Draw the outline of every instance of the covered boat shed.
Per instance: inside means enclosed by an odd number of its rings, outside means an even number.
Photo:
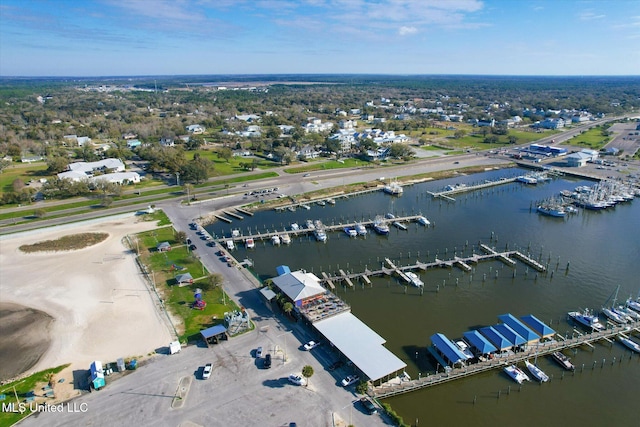
[[[513,329],[508,326],[504,324],[498,324],[494,325],[494,329],[501,334],[511,342],[514,347],[520,346],[526,343],[526,341],[523,337],[516,333]]]
[[[436,349],[447,361],[453,365],[467,361],[467,356],[460,350],[444,335],[440,333],[436,333],[430,337],[432,344]]]
[[[479,329],[480,333],[486,337],[500,352],[509,350],[513,347],[509,340],[492,327],[488,326]]]
[[[472,330],[464,333],[463,336],[464,338],[478,354],[485,355],[495,352],[498,349],[492,344],[483,336],[476,330]]]
[[[527,344],[532,344],[538,342],[540,338],[538,334],[537,334],[518,319],[510,313],[509,313],[498,316],[501,321],[512,329],[519,335],[524,338]]]
[[[551,328],[534,316],[534,315],[530,314],[522,317],[521,318],[526,324],[534,330],[537,334],[543,338],[551,338],[556,332]]]
[[[314,327],[367,377],[373,382],[395,374],[407,366],[404,362],[382,345],[387,341],[371,329],[359,319],[349,312],[344,312],[313,323]]]

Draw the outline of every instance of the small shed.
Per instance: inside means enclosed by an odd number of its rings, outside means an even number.
[[[169,251],[171,250],[171,246],[168,241],[167,243],[166,241],[158,244],[156,249],[158,250],[156,251],[163,252]]]
[[[189,273],[183,273],[185,274],[180,274],[175,277],[176,284],[179,286],[183,286],[188,284],[192,284],[194,280],[193,279],[192,275]]]
[[[93,361],[90,366],[90,376],[89,378],[91,383],[90,385],[93,389],[98,390],[105,386],[106,382],[104,377],[104,373],[102,365],[100,361]]]
[[[228,339],[227,328],[223,325],[215,325],[200,332],[207,346],[212,343],[216,343],[222,339]]]

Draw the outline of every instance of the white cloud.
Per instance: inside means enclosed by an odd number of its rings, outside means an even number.
[[[578,15],[579,19],[585,21],[600,19],[602,19],[606,17],[606,15],[602,14],[597,14],[592,11],[584,11]]]
[[[416,28],[412,26],[401,26],[398,32],[400,36],[404,36],[414,34],[417,32],[417,28]]]

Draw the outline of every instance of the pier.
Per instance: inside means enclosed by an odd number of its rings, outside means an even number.
[[[592,343],[603,340],[612,343],[611,339],[623,333],[640,332],[640,321],[625,325],[614,325],[608,330],[586,333],[566,339],[560,336],[558,340],[542,342],[536,345],[528,346],[524,351],[515,353],[511,352],[494,358],[459,367],[446,369],[442,372],[437,372],[433,375],[428,375],[414,380],[402,381],[398,384],[385,384],[378,386],[369,387],[368,395],[380,399],[387,398],[451,381],[468,377],[474,374],[499,368],[518,363],[531,358],[549,355],[554,352],[581,346],[593,347]]]
[[[233,212],[225,211],[223,211],[224,214],[228,216],[230,216],[237,219],[242,220],[244,219],[244,217],[240,215]]]
[[[502,178],[498,180],[492,181],[488,181],[483,183],[472,185],[458,185],[448,190],[444,190],[439,192],[427,192],[435,198],[442,198],[449,201],[455,202],[455,198],[451,197],[451,195],[478,190],[504,184],[515,182],[517,178],[515,177],[513,178]]]
[[[242,214],[249,216],[253,216],[253,213],[251,212],[238,207],[237,206],[236,210]]]

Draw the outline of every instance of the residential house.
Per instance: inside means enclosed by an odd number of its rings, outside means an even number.
[[[260,116],[259,115],[251,114],[246,114],[244,115],[236,115],[234,118],[237,120],[239,120],[247,122],[256,122],[260,120]]]
[[[132,132],[128,132],[123,134],[122,135],[122,139],[127,140],[133,140],[137,138],[137,134],[136,134]]]
[[[547,129],[559,129],[564,127],[565,123],[564,119],[558,118],[548,118],[546,119],[535,124],[534,123],[534,127],[542,128]]]
[[[175,145],[173,138],[166,137],[162,137],[160,140],[160,145],[163,147],[174,147]]]
[[[190,133],[195,135],[202,134],[206,131],[205,127],[199,124],[191,124],[193,125],[186,126],[186,130]]]
[[[320,156],[321,152],[316,150],[315,148],[309,145],[305,145],[307,146],[302,147],[298,153],[298,157],[301,159],[312,159],[316,158]]]
[[[137,139],[131,139],[127,141],[127,148],[132,149],[133,149],[141,145],[141,141]]]

